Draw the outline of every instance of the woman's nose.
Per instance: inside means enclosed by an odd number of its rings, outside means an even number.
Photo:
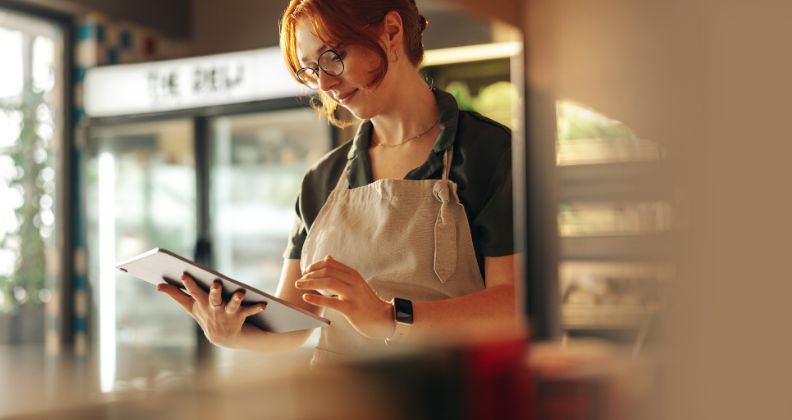
[[[325,72],[320,70],[318,76],[318,85],[321,90],[326,91],[330,90],[334,86],[337,84],[339,79],[338,76],[333,76],[329,75]]]

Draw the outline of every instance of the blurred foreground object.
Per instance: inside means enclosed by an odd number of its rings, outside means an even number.
[[[180,388],[141,389],[105,394],[103,400],[50,412],[42,412],[18,418],[101,419],[105,418],[122,419],[209,419],[224,418],[247,419],[516,419],[653,419],[646,409],[651,405],[656,367],[650,360],[630,359],[628,351],[610,345],[592,342],[548,343],[529,345],[527,340],[517,337],[502,337],[498,339],[456,346],[416,349],[385,357],[374,357],[331,367],[309,370],[304,360],[294,358],[221,372],[202,372],[186,383],[196,384]]]

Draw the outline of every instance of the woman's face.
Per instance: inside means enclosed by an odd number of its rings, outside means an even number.
[[[319,71],[319,85],[318,89],[324,92],[339,104],[347,109],[359,119],[369,119],[381,113],[383,106],[384,91],[388,84],[384,82],[374,87],[368,87],[372,80],[372,72],[379,62],[379,57],[374,53],[362,47],[351,45],[329,46],[324,44],[312,31],[311,25],[307,18],[302,18],[297,21],[296,30],[296,37],[297,51],[301,67],[316,67],[319,55],[331,48],[338,52],[344,64],[344,72],[338,76],[332,76]]]

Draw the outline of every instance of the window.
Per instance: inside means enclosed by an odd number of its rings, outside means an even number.
[[[55,303],[60,275],[61,257],[59,250],[62,239],[62,201],[59,196],[61,150],[64,119],[62,114],[64,99],[63,60],[64,37],[59,24],[0,9],[0,49],[3,53],[3,64],[0,68],[0,306],[0,344],[44,344],[46,305]],[[47,337],[49,344],[57,345],[57,331]]]

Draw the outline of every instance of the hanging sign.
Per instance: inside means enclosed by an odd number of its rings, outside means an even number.
[[[290,75],[284,62],[279,47],[258,50],[148,63],[120,65],[93,68],[87,71],[84,88],[84,104],[87,116],[101,117],[140,114],[212,106],[305,95],[311,93]]]

